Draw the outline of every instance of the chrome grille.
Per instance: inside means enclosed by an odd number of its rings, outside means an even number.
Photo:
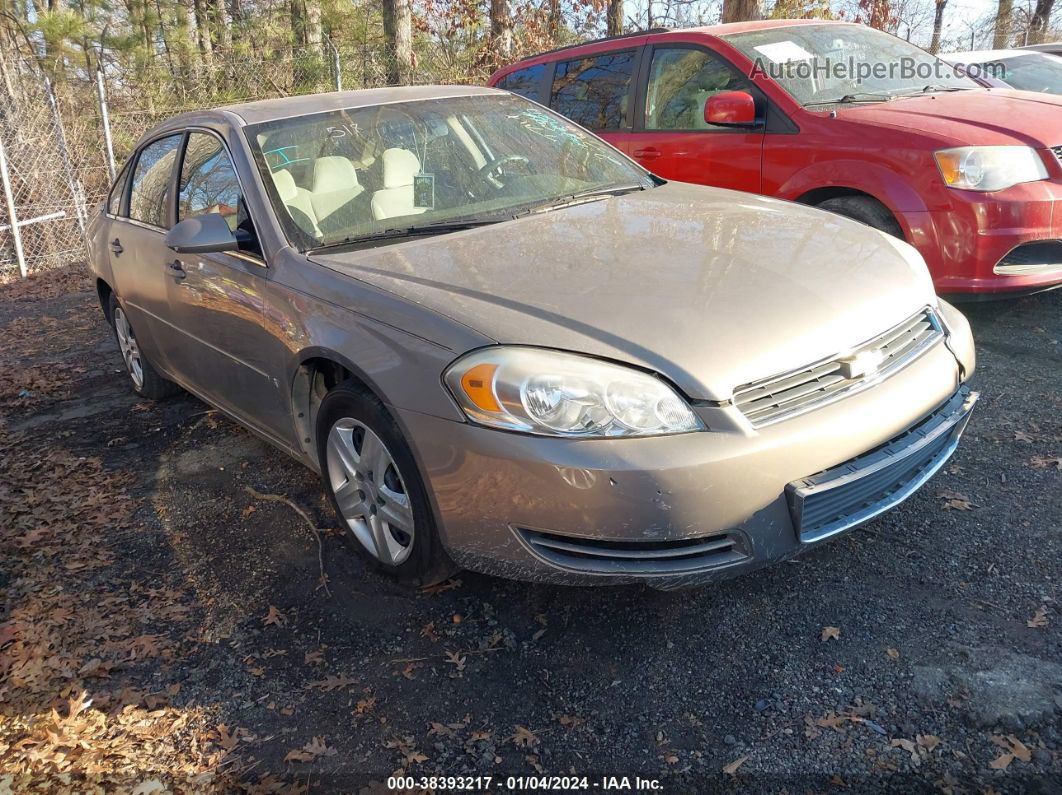
[[[1051,150],[1057,160],[1062,164],[1062,146],[1051,147]]]
[[[734,393],[734,403],[754,427],[762,427],[805,412],[857,391],[890,376],[923,354],[943,338],[943,329],[934,312],[927,308],[875,338],[857,347],[847,354],[841,354],[801,369],[781,374],[739,387]],[[861,362],[874,363],[875,367],[866,367]]]

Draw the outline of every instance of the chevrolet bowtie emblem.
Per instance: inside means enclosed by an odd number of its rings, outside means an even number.
[[[884,354],[877,350],[868,350],[840,360],[840,367],[842,375],[848,379],[865,377],[876,373],[884,358]]]

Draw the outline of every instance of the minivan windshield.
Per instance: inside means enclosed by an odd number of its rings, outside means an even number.
[[[420,234],[435,234],[510,219],[517,215],[655,186],[650,174],[606,144],[547,109],[512,94],[482,94],[388,104],[293,117],[251,126],[245,130],[276,212],[291,243],[303,251]]]
[[[1062,58],[1044,53],[1030,53],[1030,54],[996,60],[979,66],[987,74],[1002,80],[1015,89],[1045,93],[1062,94]]]
[[[898,97],[932,92],[976,88],[977,84],[969,78],[959,74],[954,67],[906,41],[866,26],[850,24],[812,24],[785,26],[749,32],[724,35],[724,39],[753,61],[755,70],[772,78],[803,106],[856,102],[883,102]]]

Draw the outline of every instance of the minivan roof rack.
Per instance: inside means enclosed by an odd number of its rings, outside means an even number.
[[[654,27],[649,29],[599,38],[575,43],[563,46],[526,56],[520,60],[524,61],[550,54],[588,45],[656,33],[670,32],[671,28],[665,27]]]

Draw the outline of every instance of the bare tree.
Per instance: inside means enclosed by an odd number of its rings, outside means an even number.
[[[722,19],[724,23],[754,20],[762,19],[762,10],[760,6],[759,0],[723,0]]]
[[[1029,28],[1029,43],[1042,43],[1047,32],[1051,14],[1053,10],[1054,0],[1036,0],[1035,9],[1033,13]]]
[[[508,0],[490,0],[490,32],[492,48],[496,58],[502,61],[510,60],[512,54],[513,32],[513,23]]]
[[[993,48],[998,49],[1003,49],[1009,46],[1012,29],[1013,15],[1013,0],[998,0],[998,4],[994,27],[993,42]]]
[[[623,34],[624,12],[624,4],[623,0],[609,0],[607,8],[607,35],[611,36]]]
[[[934,0],[935,6],[933,29],[929,52],[933,54],[938,54],[940,47],[940,42],[943,24],[943,18],[947,0]]]
[[[401,84],[412,70],[412,17],[411,0],[384,0],[382,6],[385,35],[391,52],[387,68],[388,81],[392,84]]]

